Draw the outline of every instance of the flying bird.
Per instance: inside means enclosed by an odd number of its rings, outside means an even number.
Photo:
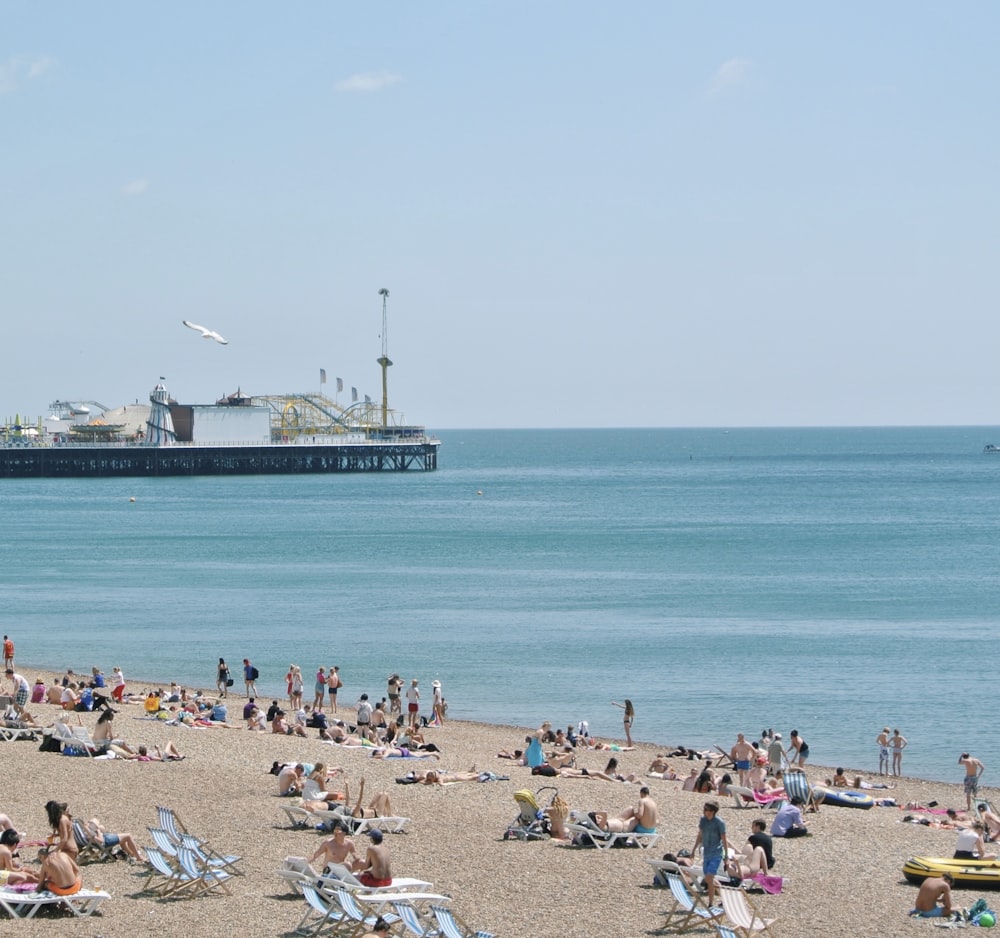
[[[183,324],[189,328],[201,333],[202,338],[208,339],[212,339],[221,344],[228,344],[228,341],[217,332],[187,320],[182,320]]]

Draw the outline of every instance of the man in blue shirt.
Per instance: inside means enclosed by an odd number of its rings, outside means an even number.
[[[719,805],[714,801],[707,801],[703,807],[703,815],[699,822],[699,831],[692,852],[693,857],[699,845],[703,847],[703,859],[702,866],[707,892],[707,900],[710,907],[714,905],[715,897],[715,877],[729,848],[726,836],[725,823],[718,817]]]
[[[793,797],[790,802],[786,802],[778,811],[772,824],[771,831],[771,836],[790,838],[808,835],[808,831],[803,822],[801,808],[804,802],[800,797]]]

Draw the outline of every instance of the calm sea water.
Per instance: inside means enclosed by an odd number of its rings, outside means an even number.
[[[987,764],[987,782],[1000,777],[1000,748],[987,705],[997,660],[998,571],[1000,567],[1000,458],[980,454],[991,432],[980,428],[887,429],[445,431],[437,473],[302,477],[4,481],[0,483],[2,628],[17,641],[18,661],[57,668],[121,665],[127,676],[211,687],[218,655],[235,667],[248,655],[261,671],[260,691],[279,694],[289,662],[300,663],[308,677],[320,665],[340,665],[348,702],[364,691],[381,697],[390,671],[418,677],[429,696],[431,678],[441,678],[453,716],[516,724],[588,722],[598,734],[621,735],[620,712],[609,703],[629,696],[637,706],[636,737],[661,743],[730,746],[737,731],[799,728],[818,762],[864,768],[877,766],[874,738],[883,725],[899,726],[910,742],[903,765],[908,773],[957,781],[959,752],[968,748]]]

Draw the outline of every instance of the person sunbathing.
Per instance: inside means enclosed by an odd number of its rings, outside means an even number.
[[[145,862],[139,851],[133,835],[129,833],[111,833],[106,830],[97,818],[92,818],[83,825],[90,842],[108,849],[118,846],[126,854],[130,861],[141,863]]]
[[[433,770],[410,772],[409,776],[416,782],[427,785],[439,785],[462,782],[479,782],[482,774],[473,769],[466,772],[452,772]]]
[[[697,793],[706,794],[711,793],[716,791],[716,784],[713,772],[708,768],[709,762],[696,779],[693,791]]]
[[[4,830],[0,838],[0,886],[14,885],[26,882],[39,882],[39,875],[32,871],[26,870],[16,861],[15,856],[20,840],[20,836],[16,830],[11,828]]]
[[[590,812],[589,816],[592,822],[601,830],[607,833],[622,833],[626,832],[647,833],[655,833],[658,820],[658,807],[650,795],[650,789],[644,785],[640,790],[637,806],[627,808],[616,816],[612,817],[605,812]]]
[[[982,802],[977,805],[978,811],[985,828],[985,838],[986,842],[995,842],[1000,835],[1000,817],[990,807],[988,803]]]
[[[741,853],[730,858],[726,863],[726,872],[733,879],[744,880],[756,875],[768,873],[767,859],[763,848],[759,846],[753,846],[749,843],[744,845]]]
[[[549,834],[554,840],[572,841],[573,836],[567,829],[565,825],[570,813],[568,803],[557,793],[549,806],[543,810],[549,821]]]
[[[173,741],[168,741],[162,751],[159,746],[154,746],[154,753],[149,753],[146,745],[140,745],[137,752],[129,754],[116,753],[119,757],[130,761],[147,762],[159,761],[161,762],[180,761],[187,757],[179,753]]]
[[[78,893],[82,888],[82,879],[79,868],[74,857],[60,849],[49,847],[39,850],[41,862],[39,885],[39,890],[47,890],[58,896],[69,896]]]
[[[45,805],[45,810],[49,824],[53,832],[49,839],[50,844],[56,844],[57,849],[75,859],[79,852],[73,829],[73,820],[66,803],[60,803],[50,799]]]
[[[417,727],[407,729],[401,733],[397,745],[413,750],[432,752],[441,752],[440,748],[435,743],[428,743],[422,733]],[[391,741],[387,734],[386,743]]]
[[[367,808],[362,808],[362,803],[366,781],[362,778],[357,801],[351,813],[353,818],[372,818],[391,817],[395,816],[388,793],[384,792],[377,792]]]
[[[848,787],[849,784],[848,780],[844,774],[844,769],[841,767],[837,767],[832,780],[832,787]]]
[[[524,750],[520,749],[510,750],[503,749],[497,753],[497,758],[501,758],[514,760],[518,765],[526,765]]]
[[[247,718],[247,729],[253,731],[266,731],[266,725],[265,714],[255,705],[250,712]]]
[[[983,836],[986,826],[980,821],[974,821],[971,827],[960,831],[956,843],[956,847],[953,857],[957,859],[980,859],[995,858],[996,854],[986,850]]]
[[[325,872],[332,864],[340,864],[348,867],[349,869],[360,862],[354,842],[346,836],[347,832],[346,827],[339,821],[334,823],[332,836],[321,843],[309,860],[310,863],[322,857]]]
[[[317,763],[312,772],[302,781],[302,807],[310,811],[328,810],[330,802],[347,802],[347,797],[346,785],[344,792],[335,791],[327,788],[328,773],[324,763]],[[342,770],[333,770],[333,775],[342,774]]]
[[[878,789],[894,789],[896,785],[879,782],[875,783],[864,780],[859,776],[856,776],[853,783],[853,787],[855,788],[871,790]]]
[[[403,746],[398,747],[392,746],[379,746],[372,749],[371,758],[379,759],[400,758],[426,759],[430,758],[440,761],[440,756],[435,752],[415,752]]]
[[[122,740],[114,736],[113,719],[117,711],[109,708],[102,711],[98,719],[97,724],[91,738],[102,749],[107,750],[113,747],[118,747],[126,751],[131,752]]]
[[[305,769],[301,763],[287,764],[281,767],[277,774],[279,796],[291,796],[298,795],[302,790],[304,781]]]

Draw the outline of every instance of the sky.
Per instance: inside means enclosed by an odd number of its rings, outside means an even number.
[[[998,279],[1000,250],[1000,7],[991,2],[634,2],[236,3],[0,2],[0,416],[45,416],[51,400],[94,400],[111,407],[146,399],[159,378],[181,403],[207,403],[238,389],[250,395],[316,392],[324,368],[329,379],[381,401],[382,288],[388,289],[389,406],[428,428],[918,425],[994,425],[1000,418]],[[182,318],[206,325],[229,339],[224,347],[183,327]]]

